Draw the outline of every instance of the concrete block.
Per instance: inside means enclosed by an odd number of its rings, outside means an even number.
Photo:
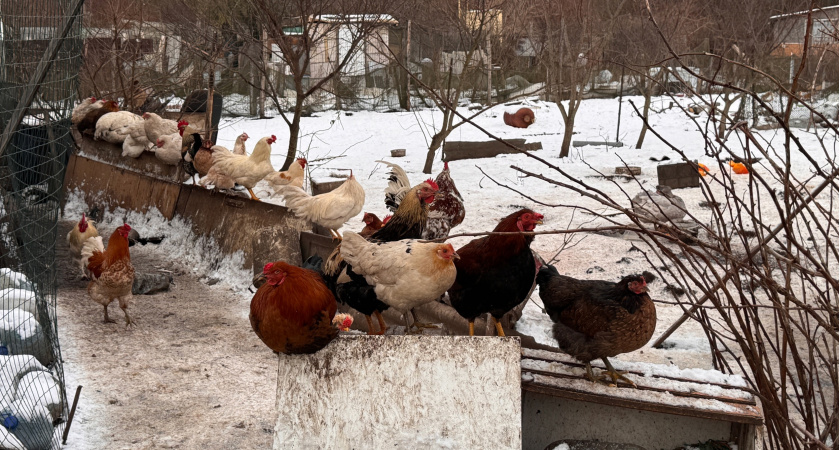
[[[674,189],[700,186],[700,177],[696,164],[684,163],[657,165],[658,184],[668,186]]]
[[[275,428],[274,449],[450,448],[455,449],[479,448],[521,449],[520,344],[517,338],[489,338],[458,336],[341,336],[316,355],[279,356],[277,399],[278,416]]]

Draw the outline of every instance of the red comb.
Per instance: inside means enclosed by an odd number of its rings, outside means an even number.
[[[385,216],[383,220],[382,219],[383,224],[386,224],[392,217],[392,215],[389,215]]]
[[[264,267],[263,272],[264,274],[269,272],[273,267],[274,263],[267,263]]]
[[[96,98],[95,97],[91,97],[91,101],[94,102],[96,101]]]
[[[125,231],[131,231],[131,227],[127,224],[124,223],[123,227]]]
[[[424,182],[428,184],[429,184],[432,189],[435,190],[439,190],[439,186],[437,184],[433,179],[430,178]]]
[[[177,125],[179,128],[184,127],[185,127],[190,124],[189,123],[189,122],[185,120],[180,120]]]

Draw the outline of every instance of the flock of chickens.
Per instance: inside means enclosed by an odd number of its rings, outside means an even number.
[[[250,322],[255,333],[273,351],[286,354],[315,354],[352,325],[352,316],[336,314],[338,301],[365,315],[369,334],[383,335],[388,328],[381,313],[391,307],[403,314],[407,332],[433,325],[418,322],[413,309],[433,301],[448,304],[469,323],[469,335],[474,336],[474,320],[489,312],[499,336],[505,335],[499,319],[527,299],[536,282],[546,311],[554,322],[553,333],[561,349],[585,363],[589,379],[614,384],[620,379],[632,385],[606,358],[641,348],[652,336],[656,322],[656,310],[646,290],[653,278],[650,273],[628,276],[617,282],[580,280],[560,275],[555,267],[543,263],[530,249],[536,227],[544,216],[526,207],[503,218],[488,236],[477,238],[457,250],[445,241],[451,229],[463,223],[466,213],[464,201],[453,182],[447,162],[439,176],[412,186],[405,171],[397,165],[381,161],[390,168],[384,203],[392,214],[381,220],[374,214],[366,212],[361,233],[349,231],[340,234],[337,230],[363,210],[365,191],[352,174],[337,190],[313,196],[303,191],[303,158],[285,172],[275,172],[268,159],[274,136],[260,139],[250,157],[243,149],[247,134],[240,135],[233,152],[205,141],[185,123],[170,123],[151,113],[137,120],[132,113],[113,111],[109,103],[88,99],[73,112],[80,133],[93,129],[95,137],[114,142],[122,135],[123,155],[132,157],[136,144],[147,152],[144,142],[156,142],[155,154],[164,162],[181,166],[187,175],[201,175],[200,184],[228,190],[238,184],[250,190],[260,179],[268,179],[285,198],[287,208],[298,216],[329,229],[340,242],[326,260],[314,255],[298,267],[282,261],[267,263],[255,283],[258,288],[250,304]],[[66,238],[84,276],[90,280],[87,290],[91,299],[103,305],[105,322],[110,322],[107,306],[116,299],[125,314],[126,327],[135,324],[128,311],[134,274],[128,247],[129,224],[120,225],[111,235],[106,248],[92,223],[84,215]],[[601,358],[606,363],[607,373],[596,379],[589,361]]]
[[[224,147],[202,139],[200,133],[187,122],[164,119],[153,113],[145,113],[141,116],[128,111],[120,111],[117,103],[110,100],[97,100],[92,97],[84,100],[73,109],[71,121],[82,135],[92,135],[94,139],[122,145],[122,157],[138,158],[145,152],[152,152],[165,164],[177,166],[181,172],[191,177],[200,177],[198,184],[228,191],[238,185],[247,189],[253,200],[259,200],[252,190],[259,181],[265,180],[275,189],[287,186],[303,187],[305,159],[301,158],[286,171],[276,172],[270,162],[271,146],[276,140],[275,136],[265,137],[259,140],[249,156],[246,151],[245,143],[249,137],[245,132],[238,136],[232,151]]]

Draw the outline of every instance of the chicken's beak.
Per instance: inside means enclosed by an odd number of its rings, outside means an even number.
[[[535,222],[536,224],[541,225],[544,223],[543,220],[539,220]]]
[[[260,274],[253,279],[253,285],[258,289],[263,285],[264,285],[266,281],[266,277],[264,274]]]
[[[460,257],[457,253],[453,252],[453,257],[454,259],[458,259],[459,261]]]

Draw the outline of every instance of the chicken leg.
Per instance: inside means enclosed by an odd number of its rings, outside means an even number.
[[[474,320],[470,320],[469,323],[469,336],[474,336]]]
[[[502,337],[506,337],[503,328],[501,324],[495,317],[491,316],[493,322],[497,332],[498,336]]]
[[[261,201],[254,193],[251,188],[247,188],[248,191],[250,195],[252,200],[259,201]]]
[[[104,323],[116,323],[116,321],[110,318],[109,317],[108,310],[108,306],[106,303],[104,306]]]
[[[625,382],[629,384],[635,388],[637,385],[632,381],[623,375],[629,372],[625,371],[618,371],[614,368],[606,357],[602,358],[602,360],[605,363],[607,370],[603,372],[599,378],[600,381],[611,386],[617,386],[617,381],[620,380]],[[611,378],[611,382],[609,382],[605,379]]]
[[[130,316],[128,312],[128,304],[129,296],[125,297],[121,297],[119,300],[119,306],[123,311],[125,315],[126,328],[129,328],[135,325],[134,320]]]
[[[382,335],[386,332],[388,328],[380,311],[376,310],[378,311],[374,311],[374,316],[375,314],[377,318],[379,323],[380,329],[378,333],[376,334]]]
[[[341,235],[340,235],[338,231],[333,229],[329,229],[330,232],[333,240],[338,240],[340,243],[343,239]]]
[[[419,330],[425,328],[435,329],[440,328],[435,324],[419,322],[414,308],[413,307],[410,311],[411,314],[413,319],[413,324],[411,325]]]

